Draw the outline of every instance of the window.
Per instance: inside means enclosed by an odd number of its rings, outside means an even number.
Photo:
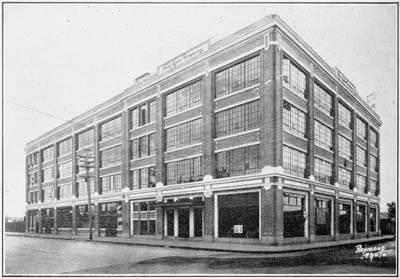
[[[333,184],[333,175],[332,177],[333,169],[333,164],[329,162],[316,157],[315,160],[315,178],[319,181],[324,183]]]
[[[257,56],[237,64],[219,72],[215,76],[215,83],[216,93],[215,97],[218,98],[230,94],[259,83],[260,69],[260,60],[259,56]]]
[[[351,111],[345,107],[345,106],[340,103],[339,104],[338,110],[339,118],[339,123],[345,127],[351,129],[352,127]]]
[[[94,144],[94,129],[91,129],[89,130],[79,134],[78,136],[77,145],[78,143],[77,149],[79,150],[84,148],[85,147],[90,146]]]
[[[314,204],[315,208],[315,234],[318,235],[330,235],[331,233],[331,225],[332,201],[327,199],[315,198]]]
[[[57,178],[62,179],[62,178],[71,177],[72,175],[72,162],[68,162],[66,163],[60,164],[57,166],[58,170],[57,171]]]
[[[181,112],[201,104],[201,81],[196,81],[198,82],[193,83],[175,91],[170,93],[166,96],[166,116],[169,116],[173,114]]]
[[[89,209],[87,204],[85,205],[80,205],[76,207],[76,212],[75,210],[76,218],[76,227],[79,228],[89,228]],[[94,222],[95,210],[95,206],[93,203],[92,205],[91,211],[92,215],[92,222]]]
[[[154,155],[156,151],[155,148],[155,133],[147,135],[131,140],[131,159],[136,159],[148,156]]]
[[[346,138],[340,135],[339,134],[338,140],[339,152],[339,156],[341,156],[343,158],[350,160],[352,160],[352,142]]]
[[[172,162],[166,164],[167,180],[167,184],[177,184],[198,181],[202,181],[202,157],[197,157],[195,158],[187,159],[179,161]]]
[[[42,151],[42,162],[45,162],[50,161],[54,159],[54,148],[55,147],[51,146],[47,148]]]
[[[166,129],[166,147],[167,151],[173,150],[179,148],[192,145],[201,142],[202,124],[202,119],[199,119],[188,122]]]
[[[132,235],[155,235],[156,219],[156,211],[155,202],[153,201],[149,202],[145,201],[143,202],[138,202],[132,203],[132,228],[133,226]]]
[[[284,100],[283,109],[283,129],[288,132],[292,133],[300,137],[305,138],[306,136],[306,114],[289,103],[285,101]]]
[[[118,146],[107,149],[104,150],[100,152],[100,167],[102,168],[109,167],[113,166],[118,165],[121,163],[121,147],[120,145]]]
[[[305,195],[296,194],[292,193],[288,193],[284,192],[283,195],[283,234],[285,238],[294,237],[305,237],[305,223],[306,217],[305,199]]]
[[[350,189],[352,178],[352,171],[346,170],[348,169],[340,168],[339,166],[339,178],[338,176],[339,181],[338,181],[340,186],[346,188],[346,189]]]
[[[140,126],[141,126],[154,122],[156,117],[156,106],[155,101],[151,101],[131,110],[131,129],[134,129]]]
[[[306,161],[306,155],[305,153],[289,147],[287,146],[283,146],[283,164],[284,172],[287,174],[296,176],[301,177],[305,177]]]
[[[365,193],[366,186],[367,182],[366,176],[358,174],[357,175],[357,188],[359,192]]]
[[[121,135],[122,129],[121,117],[118,117],[105,123],[101,125],[100,130],[100,141],[102,141],[115,138]]]
[[[314,134],[315,144],[328,150],[333,150],[332,143],[332,129],[318,121],[314,121]]]
[[[356,232],[358,233],[362,232],[361,233],[365,232],[366,228],[366,206],[362,205],[357,205],[356,208]]]
[[[83,197],[87,196],[87,183],[83,181],[82,182],[78,182],[76,185],[78,189],[78,197]],[[93,193],[94,193],[94,179],[89,179],[90,188],[90,192]]]
[[[219,178],[229,177],[243,175],[251,174],[259,172],[260,167],[259,164],[259,145],[250,146],[221,152],[216,154],[216,177]]]
[[[339,203],[339,233],[342,234],[347,234],[351,233],[351,204],[343,203]]]
[[[377,163],[377,157],[371,154],[370,155],[370,170],[371,170],[375,172],[379,171],[378,170]]]
[[[99,224],[100,230],[105,229],[106,236],[116,236],[122,232],[122,227],[123,223],[122,218],[122,202],[115,202],[105,203],[99,204],[100,211],[99,212]]]
[[[369,218],[370,232],[376,232],[377,216],[377,208],[373,207],[370,207],[370,214]]]
[[[367,167],[366,155],[367,157],[366,150],[358,146],[357,147],[357,165],[365,167],[366,165]]]
[[[33,191],[35,192],[29,192],[29,202],[32,203],[37,203],[38,201],[38,191]]]
[[[27,164],[28,168],[31,167],[36,166],[38,163],[38,152],[35,152],[27,156]]]
[[[54,178],[53,173],[53,167],[49,167],[51,168],[43,169],[42,172],[42,183],[51,181]]]
[[[242,132],[253,129],[258,128],[259,120],[259,100],[251,102],[238,106],[219,112],[215,114],[215,128],[216,138]]]
[[[122,191],[121,190],[122,187],[121,174],[116,174],[114,175],[100,177],[101,193],[104,194],[110,193]]]
[[[58,155],[59,157],[69,153],[71,153],[72,147],[72,140],[70,139],[68,139],[63,141],[59,143],[58,144]]]
[[[28,180],[29,186],[32,186],[37,184],[38,182],[38,172],[35,172],[31,174],[28,174]]]
[[[328,115],[333,115],[332,110],[332,95],[318,85],[319,84],[314,83],[314,102],[315,106],[323,112]]]
[[[60,185],[59,188],[59,199],[61,200],[70,198],[72,195],[72,186],[71,184],[67,184],[65,185]]]
[[[152,188],[156,186],[156,176],[155,167],[146,167],[148,168],[136,169],[132,171],[131,170],[132,176],[132,185],[131,189],[135,190],[137,189],[141,189]]]
[[[53,195],[54,189],[52,186],[51,188],[47,188],[42,190],[42,201],[45,202],[49,202],[53,200]]]
[[[371,195],[376,195],[377,185],[377,181],[372,179],[370,179],[369,192],[370,190]]]
[[[373,147],[378,148],[378,135],[375,131],[371,129],[370,134],[370,143]]]
[[[356,128],[357,132],[357,136],[365,140],[367,139],[367,132],[366,123],[357,117]]]
[[[283,83],[284,87],[288,88],[295,92],[298,95],[304,98],[305,98],[306,84],[306,77],[305,73],[292,63],[289,59],[285,58],[284,57],[282,67]]]

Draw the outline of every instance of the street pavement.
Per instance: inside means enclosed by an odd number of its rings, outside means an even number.
[[[229,252],[221,252],[161,247],[155,247],[69,240],[64,240],[17,236],[5,236],[5,274],[11,275],[21,275],[84,274],[236,274],[375,274],[395,274],[395,241],[369,245],[378,247],[385,246],[386,256],[381,258],[377,256],[372,259],[361,258],[361,254],[356,252],[356,247],[337,248],[327,248],[323,250],[275,254],[248,254]]]

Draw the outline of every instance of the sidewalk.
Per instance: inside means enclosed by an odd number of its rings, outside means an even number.
[[[183,240],[169,240],[147,239],[143,238],[139,239],[135,238],[119,237],[103,237],[93,236],[93,242],[132,245],[138,245],[162,247],[216,251],[250,253],[286,253],[326,248],[330,247],[363,244],[393,240],[394,240],[394,236],[387,236],[375,237],[360,239],[353,239],[334,241],[321,242],[302,244],[287,245],[281,246],[268,246],[257,244],[228,243],[222,242],[210,242]],[[79,235],[63,234],[50,234],[18,233],[7,232],[4,234],[11,236],[37,237],[42,238],[48,238],[65,240],[88,241],[88,235],[84,234]]]

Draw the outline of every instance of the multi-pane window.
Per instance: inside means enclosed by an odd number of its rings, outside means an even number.
[[[287,174],[296,176],[301,177],[305,177],[306,161],[306,155],[305,153],[289,147],[287,146],[283,146],[283,164],[284,172]]]
[[[120,164],[121,162],[121,147],[120,145],[101,151],[100,154],[100,167],[102,168],[109,167]]]
[[[367,130],[366,123],[360,119],[358,117],[356,123],[357,136],[363,139],[367,139]]]
[[[42,172],[42,182],[46,182],[50,181],[54,178],[53,173],[53,167],[51,167],[49,168],[43,169]]]
[[[35,192],[29,192],[29,202],[32,203],[37,203],[38,201],[38,191],[33,191]]]
[[[195,157],[197,158],[186,159],[178,161],[172,162],[166,164],[167,180],[167,184],[176,184],[190,182],[198,181],[202,180],[202,157]]]
[[[121,174],[114,174],[116,175],[112,175],[101,177],[100,179],[100,183],[102,191],[102,194],[112,193],[113,192],[117,192],[121,191],[122,185]]]
[[[192,121],[181,124],[167,129],[166,132],[166,150],[168,151],[183,147],[192,145],[201,142],[202,119],[197,119]]]
[[[260,167],[259,164],[259,145],[250,146],[221,152],[216,154],[216,177],[219,178],[236,176],[241,175],[253,174],[258,172]]]
[[[330,184],[333,184],[333,165],[332,163],[316,157],[315,160],[315,167],[314,171],[315,177],[318,181]]]
[[[332,95],[318,85],[319,84],[314,83],[314,103],[316,107],[325,113],[329,115],[332,115]]]
[[[340,186],[345,188],[348,189],[350,188],[352,179],[352,172],[346,169],[342,168],[339,167],[339,171],[338,180]]]
[[[155,133],[147,135],[131,140],[131,159],[136,159],[147,156],[154,155],[156,151],[155,148]]]
[[[42,151],[42,162],[50,161],[54,159],[54,148],[55,147],[51,146],[47,148]]]
[[[292,133],[300,137],[306,137],[306,114],[289,103],[285,101],[284,100],[283,109],[283,127],[285,131]]]
[[[131,129],[134,129],[140,126],[142,126],[155,121],[156,113],[156,108],[155,101],[151,101],[151,102],[146,103],[139,106],[131,110]]]
[[[201,81],[196,81],[198,82],[193,83],[175,91],[169,94],[165,97],[166,103],[166,116],[169,116],[173,114],[181,112],[193,107],[197,106],[201,104]]]
[[[283,84],[285,87],[290,89],[293,91],[298,95],[304,98],[305,97],[306,85],[306,77],[305,73],[292,63],[289,59],[285,58],[284,57],[282,66]]]
[[[375,195],[376,193],[377,185],[377,181],[372,179],[370,179],[370,181],[369,190],[372,195]]]
[[[259,115],[258,117],[259,109],[259,100],[251,102],[242,105],[219,112],[215,114],[215,129],[216,137],[220,137],[242,132],[254,129],[258,127],[259,121]]]
[[[28,180],[29,186],[32,186],[37,184],[38,182],[38,172],[35,172],[31,174],[28,174]]]
[[[87,183],[82,181],[83,182],[79,182],[76,184],[77,190],[78,188],[78,193],[79,197],[82,197],[87,196]],[[94,193],[94,181],[93,179],[89,179],[90,192],[93,193]]]
[[[65,184],[67,185],[63,185],[59,186],[59,198],[60,200],[70,198],[72,195],[72,185],[70,184]]]
[[[366,206],[361,205],[357,205],[356,208],[356,232],[360,233],[361,231],[362,233],[366,231]]]
[[[339,203],[339,219],[338,217],[339,233],[342,234],[349,234],[351,231],[351,219],[352,221],[351,215],[352,211],[351,209],[352,205],[351,204],[343,203]]]
[[[112,139],[117,137],[121,135],[122,129],[121,117],[117,117],[117,118],[111,120],[101,125],[100,130],[100,141],[103,141],[108,139]]]
[[[318,121],[314,121],[314,134],[315,144],[329,150],[332,150],[332,129]]]
[[[70,139],[68,139],[63,141],[59,143],[58,144],[58,156],[61,156],[66,154],[71,153],[72,147],[72,140]]]
[[[364,193],[367,185],[367,180],[366,176],[359,174],[357,174],[357,188],[360,192]]]
[[[57,167],[57,178],[61,179],[62,178],[71,177],[72,173],[72,162],[65,162],[67,163],[59,164]]]
[[[344,106],[340,102],[338,108],[339,119],[338,119],[340,124],[347,128],[351,129],[352,120],[351,117],[351,111]]]
[[[331,233],[331,223],[332,201],[330,200],[319,198],[315,198],[314,202],[315,214],[315,234],[318,235],[330,235]]]
[[[132,175],[132,187],[130,187],[134,190],[139,189],[151,188],[155,187],[156,183],[156,178],[155,167],[151,166],[153,167],[149,167],[138,169],[131,171]]]
[[[370,213],[369,220],[370,232],[376,232],[377,228],[376,223],[377,225],[377,208],[375,207],[370,207]]]
[[[377,157],[371,154],[370,157],[370,169],[375,172],[379,171],[378,170],[377,165]]]
[[[358,146],[357,147],[357,165],[362,166],[366,167],[365,166],[367,165],[366,154],[366,150]]]
[[[352,148],[351,144],[352,142],[345,137],[344,137],[341,135],[339,135],[338,140],[339,152],[339,156],[341,156],[343,158],[350,160],[352,159]]]
[[[283,195],[283,235],[285,238],[294,237],[305,237],[305,224],[306,219],[304,215],[306,211],[306,199],[305,195],[292,193],[288,193],[284,192]]]
[[[82,149],[85,147],[90,146],[94,144],[94,129],[91,129],[79,134],[77,140],[77,150]]]
[[[237,64],[219,72],[215,76],[216,98],[224,96],[230,94],[259,83],[260,73],[260,60],[259,56],[257,56]]]
[[[377,148],[378,146],[378,135],[375,131],[371,129],[370,132],[370,144],[375,147]]]
[[[32,167],[37,165],[38,163],[38,152],[35,152],[33,153],[29,155],[28,155],[27,159],[27,163],[28,167]]]
[[[47,188],[42,190],[42,198],[43,202],[48,202],[52,200],[53,200],[54,189],[52,186],[51,188]]]
[[[154,200],[149,202],[145,201],[146,202],[136,202],[132,204],[132,223],[133,229],[132,233],[135,235],[155,235],[156,221],[156,209]]]

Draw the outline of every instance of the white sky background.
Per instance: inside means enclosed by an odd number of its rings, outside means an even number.
[[[386,211],[386,202],[396,200],[396,172],[397,102],[396,98],[397,66],[396,5],[335,5],[321,4],[305,5],[261,4],[253,5],[211,4],[193,5],[105,4],[101,5],[71,4],[6,4],[4,12],[4,187],[5,214],[9,216],[23,216],[25,201],[25,159],[24,147],[27,142],[63,123],[62,119],[68,120],[121,92],[133,83],[134,78],[146,72],[154,72],[157,66],[209,38],[220,39],[249,25],[269,14],[278,14],[331,66],[337,65],[356,86],[361,96],[366,100],[366,96],[373,91],[377,93],[377,111],[384,123],[381,128],[381,199],[382,211]]]

